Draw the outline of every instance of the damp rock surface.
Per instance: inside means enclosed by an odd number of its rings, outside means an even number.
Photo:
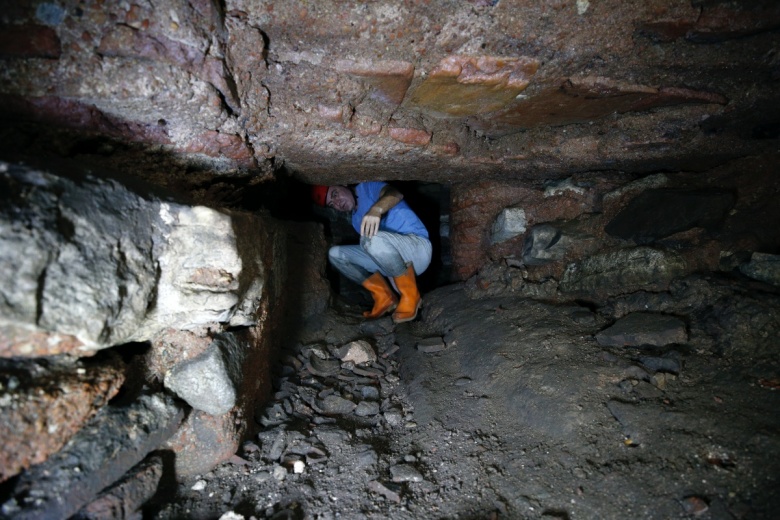
[[[367,327],[359,308],[348,306],[322,314],[301,343],[292,332],[282,363],[277,367],[273,400],[256,412],[262,431],[242,446],[236,456],[207,473],[189,476],[180,483],[177,495],[145,506],[157,518],[292,518],[403,518],[678,518],[690,516],[771,518],[780,506],[775,489],[780,467],[777,408],[780,403],[780,369],[774,353],[774,339],[780,327],[780,297],[769,285],[763,293],[747,292],[731,279],[688,277],[662,293],[637,292],[609,299],[598,307],[583,307],[571,302],[538,301],[516,294],[455,284],[424,294],[425,306],[418,320],[393,327]],[[598,342],[595,335],[631,312],[644,318],[635,324],[637,334],[650,318],[671,316],[688,326],[686,341],[634,349]],[[359,365],[345,361],[336,372],[313,373],[305,362],[337,360],[342,346],[358,339],[376,346],[376,361]],[[418,347],[433,338],[447,348],[431,354]],[[623,319],[627,335],[632,321]],[[740,421],[722,420],[737,415]]]

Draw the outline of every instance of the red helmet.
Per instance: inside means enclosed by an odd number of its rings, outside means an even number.
[[[317,185],[313,185],[311,191],[311,195],[313,200],[317,205],[322,206],[326,206],[328,192],[330,188],[329,186]]]

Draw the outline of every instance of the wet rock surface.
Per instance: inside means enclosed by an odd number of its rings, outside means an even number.
[[[780,418],[775,412],[780,404],[780,368],[773,343],[780,326],[780,296],[770,284],[747,292],[743,280],[692,277],[674,282],[665,293],[640,292],[614,297],[590,308],[551,299],[543,302],[522,296],[510,286],[483,292],[467,284],[449,285],[425,295],[421,319],[394,327],[387,320],[361,321],[358,308],[324,313],[288,337],[288,348],[276,370],[274,399],[256,413],[263,429],[228,462],[207,473],[186,478],[170,501],[145,508],[157,518],[653,518],[773,518],[780,505],[776,492],[780,470]],[[600,345],[595,336],[625,316],[641,310],[675,316],[687,323],[688,335],[670,344],[627,346]],[[359,363],[341,358],[356,339],[370,345],[377,359]],[[418,348],[436,344],[446,348]]]

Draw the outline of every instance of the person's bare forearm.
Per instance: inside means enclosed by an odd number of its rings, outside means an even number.
[[[397,190],[389,186],[386,186],[381,190],[379,199],[373,204],[364,217],[361,223],[361,236],[373,237],[379,231],[379,224],[382,216],[399,203],[403,199],[403,195]]]
[[[403,198],[403,194],[394,188],[386,186],[380,191],[380,196],[376,203],[372,207],[369,212],[375,208],[379,210],[382,216],[399,203]]]

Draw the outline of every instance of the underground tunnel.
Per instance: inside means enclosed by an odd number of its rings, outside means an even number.
[[[0,23],[0,375],[0,518],[19,519],[569,519],[771,519],[780,508],[780,365],[776,341],[780,332],[780,53],[780,5],[770,0],[567,0],[245,1],[247,0],[4,1]],[[312,186],[364,187],[375,182],[409,206],[429,234],[431,265],[413,277],[422,305],[407,322],[388,307],[372,320],[373,294],[335,268],[328,251],[360,241],[350,215],[312,201]],[[402,302],[408,287],[391,276],[389,291]]]

